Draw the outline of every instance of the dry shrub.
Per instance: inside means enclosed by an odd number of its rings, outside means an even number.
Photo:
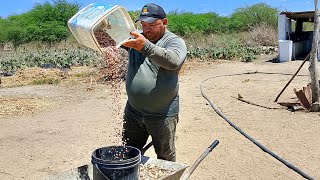
[[[277,41],[278,39],[277,34],[277,30],[270,26],[266,24],[262,24],[255,26],[250,29],[246,38],[244,38],[245,45],[246,44],[250,45],[269,46],[277,46]]]

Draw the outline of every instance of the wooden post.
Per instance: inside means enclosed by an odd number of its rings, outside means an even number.
[[[309,70],[311,78],[312,101],[310,112],[316,112],[320,111],[319,96],[319,75],[317,67],[317,62],[318,58],[317,57],[318,47],[319,32],[320,26],[319,21],[318,0],[314,0],[315,9],[314,22],[313,42],[312,47],[315,47],[315,51],[311,53],[310,58],[310,63]]]

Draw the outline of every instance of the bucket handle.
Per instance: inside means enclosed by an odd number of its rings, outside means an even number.
[[[95,166],[100,173],[101,174],[104,176],[105,180],[111,180],[109,178],[104,175],[96,163]]]

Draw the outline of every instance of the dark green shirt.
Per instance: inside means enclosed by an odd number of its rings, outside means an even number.
[[[186,57],[187,49],[183,39],[166,30],[164,36],[154,44],[147,40],[146,43],[141,52],[133,49],[129,49],[129,59],[128,70],[126,78],[126,89],[128,97],[128,100],[131,106],[146,116],[173,116],[179,113],[179,100],[178,91],[179,87],[178,82],[178,73]]]

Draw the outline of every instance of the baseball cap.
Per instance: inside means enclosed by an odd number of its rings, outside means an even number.
[[[144,5],[140,13],[140,17],[134,22],[141,21],[143,21],[148,23],[152,23],[157,19],[161,19],[166,18],[166,14],[161,6],[160,6],[156,4],[151,3]]]

